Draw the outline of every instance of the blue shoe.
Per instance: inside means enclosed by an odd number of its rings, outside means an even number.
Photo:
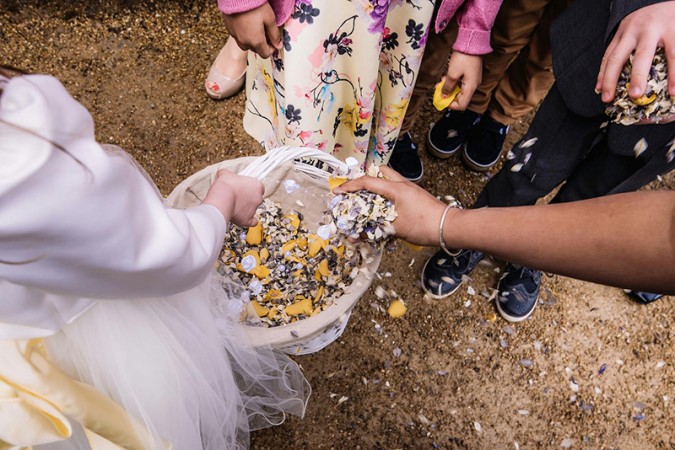
[[[498,284],[498,294],[496,303],[497,309],[502,317],[510,322],[518,322],[524,320],[531,315],[536,306],[540,288],[541,280],[541,272],[537,270],[526,267],[508,263],[504,269],[504,273]]]
[[[480,172],[484,172],[490,169],[499,161],[503,146],[509,127],[498,122],[493,119],[488,115],[484,115],[477,126],[473,127],[469,134],[468,140],[462,154],[464,162],[470,169]]]
[[[625,290],[626,294],[631,298],[636,301],[641,303],[646,304],[653,302],[659,299],[664,296],[662,294],[650,293],[646,292],[629,290]]]
[[[477,264],[484,256],[482,252],[470,250],[462,250],[460,254],[454,257],[450,256],[441,249],[426,262],[421,276],[422,286],[425,292],[431,297],[437,299],[441,299],[449,296],[455,292],[460,286],[462,282],[462,276],[470,273]]]
[[[442,159],[447,159],[455,153],[466,143],[471,129],[480,122],[481,118],[480,114],[468,110],[464,111],[456,111],[447,109],[438,122],[432,125],[429,131],[427,139],[427,148],[430,153],[435,156]]]
[[[421,180],[424,172],[423,165],[418,152],[418,147],[412,139],[411,134],[407,132],[402,134],[396,142],[388,163],[389,167],[395,170],[401,175],[410,181],[416,183]]]

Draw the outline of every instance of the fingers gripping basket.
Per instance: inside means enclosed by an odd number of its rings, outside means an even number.
[[[345,164],[328,154],[315,149],[299,147],[279,147],[259,157],[245,157],[214,164],[192,175],[177,186],[165,201],[170,207],[185,208],[198,205],[205,196],[219,169],[224,168],[241,174],[258,178],[265,185],[265,197],[281,204],[283,210],[298,209],[302,211],[305,224],[315,231],[331,197],[327,180],[331,173],[346,169]],[[344,331],[354,305],[368,288],[381,260],[381,254],[368,246],[367,251],[371,253],[365,258],[358,275],[343,295],[321,313],[289,324],[269,328],[243,325],[254,345],[267,345],[290,354],[304,354],[316,352],[336,340]],[[286,180],[294,180],[300,188],[294,192],[287,192],[285,185]]]

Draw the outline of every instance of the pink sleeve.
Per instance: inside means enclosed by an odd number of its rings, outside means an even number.
[[[268,2],[265,0],[218,0],[218,7],[221,12],[228,15],[233,14],[239,13],[251,10],[256,8]]]
[[[458,34],[452,49],[460,52],[473,55],[481,55],[490,53],[492,49],[490,45],[490,34],[497,14],[503,0],[467,0],[458,11],[456,20],[458,24],[459,28]]]
[[[269,3],[273,10],[275,15],[277,25],[280,26],[284,24],[292,14],[295,0],[218,0],[218,9],[224,14],[229,15],[249,11],[259,7],[267,3]]]

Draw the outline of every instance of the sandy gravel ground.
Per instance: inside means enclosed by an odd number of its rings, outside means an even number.
[[[499,261],[488,261],[473,272],[471,282],[444,302],[425,299],[418,285],[419,273],[431,250],[416,250],[403,245],[383,259],[380,272],[391,272],[393,277],[378,283],[401,294],[410,308],[402,319],[393,320],[373,306],[378,302],[371,289],[359,302],[340,340],[317,354],[298,357],[314,390],[304,421],[293,417],[281,426],[252,434],[252,448],[473,448],[570,448],[675,449],[673,402],[675,395],[673,328],[675,305],[670,297],[648,306],[633,303],[620,290],[557,276],[544,277],[542,300],[531,319],[513,326],[496,317],[494,305],[485,296],[498,278]],[[73,1],[3,0],[0,4],[0,52],[4,63],[57,76],[94,115],[99,142],[118,144],[134,155],[156,181],[164,195],[193,172],[220,160],[261,153],[259,146],[242,131],[243,94],[227,102],[212,102],[202,90],[203,76],[227,35],[212,1],[141,0]],[[455,194],[466,204],[471,204],[488,177],[468,172],[457,159],[440,162],[424,155],[427,170],[423,186],[437,195]],[[421,142],[434,113],[428,105],[419,119],[415,137]],[[675,184],[672,174],[650,187],[671,190]],[[514,142],[528,126],[521,122],[510,133],[507,146]]]

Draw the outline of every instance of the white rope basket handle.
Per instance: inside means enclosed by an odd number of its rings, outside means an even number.
[[[283,146],[270,150],[264,155],[257,158],[245,168],[239,172],[240,175],[249,176],[262,180],[271,172],[278,167],[287,162],[292,160],[296,169],[297,170],[315,178],[327,179],[333,172],[347,173],[347,164],[327,153],[317,149],[308,147]],[[302,159],[311,159],[320,161],[326,164],[333,171],[331,172],[300,161]],[[219,168],[211,174],[211,181],[215,180]]]

